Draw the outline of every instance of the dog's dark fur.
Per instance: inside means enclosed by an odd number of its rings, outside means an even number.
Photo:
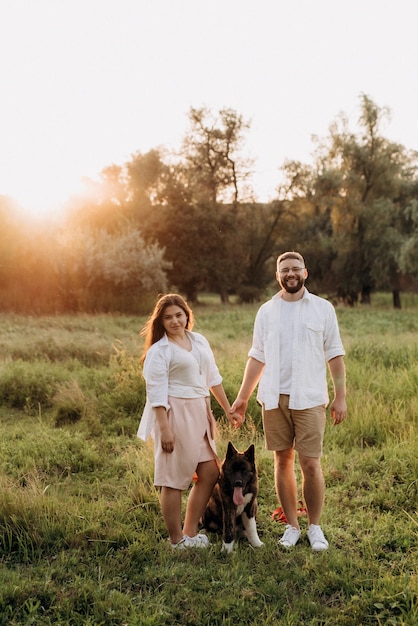
[[[229,441],[225,459],[221,465],[220,476],[209,501],[201,521],[204,528],[208,531],[222,533],[223,541],[223,549],[228,552],[232,551],[237,530],[243,530],[245,535],[252,546],[257,547],[263,545],[257,534],[256,523],[258,485],[257,472],[255,462],[255,447],[252,443],[245,452],[241,453]]]

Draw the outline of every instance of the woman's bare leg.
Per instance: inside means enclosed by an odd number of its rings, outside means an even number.
[[[174,544],[179,542],[183,537],[181,522],[182,492],[180,490],[167,487],[162,487],[160,501],[162,514],[169,536],[170,542]]]
[[[219,476],[219,469],[215,459],[198,464],[196,471],[199,480],[193,485],[188,498],[183,533],[191,537],[195,536],[198,532],[199,521],[203,514],[206,506],[211,495],[214,486]]]

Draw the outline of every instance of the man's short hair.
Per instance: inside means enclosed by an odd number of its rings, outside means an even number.
[[[305,266],[305,262],[303,257],[299,252],[293,251],[289,251],[281,254],[277,259],[277,265],[278,265],[283,261],[289,259],[295,259],[300,260],[304,267]]]

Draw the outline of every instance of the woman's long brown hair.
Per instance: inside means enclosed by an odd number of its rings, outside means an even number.
[[[150,347],[164,336],[165,331],[162,320],[165,309],[169,306],[177,306],[183,309],[187,318],[186,329],[192,330],[194,322],[193,312],[186,302],[180,295],[171,293],[161,296],[158,300],[151,315],[141,330],[139,334],[145,338],[143,355],[141,357],[141,362],[143,362]]]

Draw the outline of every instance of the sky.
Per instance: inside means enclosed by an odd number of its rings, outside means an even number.
[[[102,169],[112,164],[124,165],[134,154],[162,146],[176,151],[189,127],[187,115],[191,107],[205,106],[215,112],[225,107],[233,109],[251,124],[244,145],[244,154],[254,160],[253,186],[260,201],[272,199],[281,179],[280,168],[287,159],[312,163],[313,135],[326,138],[330,124],[343,112],[349,117],[352,128],[357,129],[361,94],[367,94],[377,106],[390,108],[391,118],[380,131],[389,139],[403,144],[407,149],[418,150],[418,0],[111,0],[0,0],[0,195],[12,196],[31,216],[54,216],[70,196],[81,190],[83,178],[97,179]]]

